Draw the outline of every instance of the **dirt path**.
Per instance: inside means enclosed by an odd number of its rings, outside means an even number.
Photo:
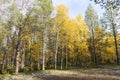
[[[74,77],[60,76],[49,76],[51,77],[46,77],[45,79],[45,77],[37,79],[38,80],[120,80],[120,79],[112,78],[104,78],[100,77],[102,78],[98,77],[82,77],[78,76],[80,77],[75,77],[74,75]]]

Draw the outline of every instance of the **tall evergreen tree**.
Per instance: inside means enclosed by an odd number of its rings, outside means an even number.
[[[98,23],[98,17],[96,13],[91,5],[89,5],[86,12],[85,16],[85,20],[88,28],[89,28],[89,37],[90,35],[89,44],[89,50],[90,50],[92,54],[91,55],[91,59],[94,59],[92,60],[95,64],[96,66],[97,64],[97,57],[95,43],[95,28],[99,26]]]

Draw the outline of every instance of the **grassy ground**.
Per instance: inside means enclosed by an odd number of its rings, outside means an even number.
[[[0,80],[120,80],[120,66],[116,66],[118,67],[109,67],[93,68],[89,68],[79,69],[63,70],[47,70],[43,72],[42,71],[32,72],[34,73],[23,74],[23,73],[16,75],[2,75],[0,76]]]

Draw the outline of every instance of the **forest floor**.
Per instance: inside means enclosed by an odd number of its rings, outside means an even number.
[[[84,68],[79,69],[63,70],[47,70],[43,72],[44,71],[40,71],[28,73],[24,74],[26,73],[22,73],[15,75],[7,75],[9,74],[4,75],[0,75],[0,80],[120,80],[120,66],[116,66],[118,67],[111,67],[107,68],[109,67],[95,68],[86,68],[82,69]]]

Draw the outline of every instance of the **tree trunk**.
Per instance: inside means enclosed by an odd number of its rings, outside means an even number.
[[[25,65],[25,55],[26,51],[25,44],[23,48],[22,60],[21,65],[21,69],[23,69]]]
[[[43,48],[42,61],[42,69],[44,72],[45,68],[45,57],[46,49],[47,45],[46,45],[47,33],[47,27],[45,27],[43,39]]]
[[[119,57],[118,49],[117,42],[116,33],[114,23],[112,23],[113,31],[114,39],[115,49],[117,61],[116,59],[117,63],[118,66],[120,64]]]
[[[14,68],[15,62],[15,50],[13,50],[13,52],[11,54],[11,61],[12,73]]]
[[[5,47],[4,50],[3,59],[2,66],[2,70],[4,70],[5,69],[6,61],[7,52],[5,51],[7,51]]]
[[[37,68],[39,71],[40,67],[40,63],[41,62],[37,61]]]
[[[66,48],[66,70],[68,66],[67,63],[68,65],[68,58],[67,47]]]
[[[61,55],[61,71],[63,68],[63,46],[62,44]]]
[[[94,30],[92,28],[92,33],[93,45],[93,49],[94,61],[95,65],[97,65],[97,59],[96,56],[97,58],[96,54],[96,50],[95,43],[95,39]]]
[[[8,36],[7,35],[5,41],[4,45],[4,49],[3,47],[4,51],[3,58],[2,66],[2,70],[4,70],[6,65],[7,65],[7,56],[8,44]]]
[[[20,51],[21,37],[20,39],[21,35],[21,28],[23,27],[19,26],[18,29],[19,30],[18,33],[18,38],[16,48],[16,62],[15,60],[16,63],[15,74],[17,74],[19,70],[19,63]]]
[[[57,68],[57,60],[58,48],[58,36],[59,34],[57,32],[56,39],[56,44],[55,57],[55,71]]]
[[[16,59],[16,65],[15,74],[18,74],[19,68],[19,62],[20,52],[17,52]]]

